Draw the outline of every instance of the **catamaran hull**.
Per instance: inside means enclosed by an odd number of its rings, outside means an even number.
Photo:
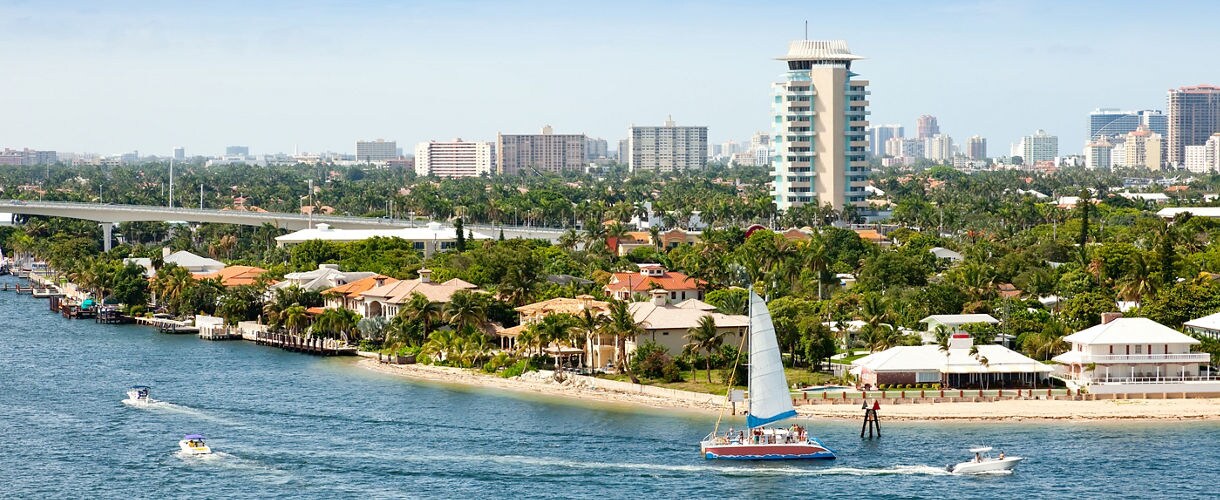
[[[830,449],[814,444],[770,444],[750,445],[713,445],[704,447],[704,454],[706,459],[731,460],[798,460],[821,459],[835,459],[836,455]]]

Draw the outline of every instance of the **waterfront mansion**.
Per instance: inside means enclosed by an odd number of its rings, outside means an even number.
[[[1212,373],[1200,367],[1209,363],[1209,354],[1191,352],[1191,347],[1200,344],[1198,340],[1147,318],[1123,318],[1120,313],[1105,313],[1100,324],[1063,338],[1072,345],[1069,351],[1052,359],[1060,365],[1057,375],[1071,386],[1086,387],[1092,393],[1184,393],[1220,391],[1220,383]]]

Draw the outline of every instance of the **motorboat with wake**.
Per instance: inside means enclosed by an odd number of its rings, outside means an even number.
[[[197,434],[187,434],[179,443],[180,447],[183,452],[192,455],[210,455],[212,452],[209,446],[204,441],[204,436]]]
[[[816,438],[808,435],[806,429],[796,424],[783,429],[769,425],[797,415],[789,391],[773,324],[765,302],[751,289],[749,293],[749,362],[747,429],[735,432],[731,429],[726,433],[719,433],[719,419],[713,431],[701,441],[701,450],[706,459],[749,460],[781,460],[834,459],[837,455]],[[735,400],[730,383],[730,400]]]
[[[157,402],[150,397],[151,387],[140,385],[136,385],[127,390],[127,394],[128,398],[123,402],[128,404],[147,405]]]
[[[947,470],[952,473],[959,474],[989,473],[1013,470],[1024,458],[1018,457],[1007,456],[1002,452],[996,457],[991,457],[990,452],[994,449],[991,447],[976,447],[968,450],[976,455],[972,460],[947,467]]]

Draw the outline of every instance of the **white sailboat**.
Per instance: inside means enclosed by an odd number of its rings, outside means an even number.
[[[771,317],[763,299],[751,290],[749,294],[749,368],[747,430],[722,434],[716,429],[701,442],[701,449],[706,459],[767,460],[835,459],[835,453],[805,431],[803,427],[794,425],[787,428],[777,428],[769,425],[798,415],[793,406]]]

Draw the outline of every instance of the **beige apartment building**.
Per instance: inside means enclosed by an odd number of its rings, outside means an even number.
[[[493,143],[476,141],[472,142],[463,141],[459,138],[453,141],[434,141],[419,143],[415,149],[415,170],[417,175],[422,176],[432,175],[443,178],[474,177],[494,172],[495,147]]]
[[[627,160],[630,171],[644,171],[667,172],[704,169],[707,163],[707,126],[677,126],[670,116],[663,126],[630,126],[628,138],[630,155]]]
[[[867,207],[864,188],[870,169],[865,157],[867,147],[867,81],[856,79],[850,64],[863,57],[851,53],[845,41],[796,40],[790,43],[788,53],[776,59],[786,62],[788,69],[781,82],[773,83],[771,161],[773,178],[772,193],[778,209],[783,210],[809,203],[832,206],[837,210],[849,204],[859,207]]]
[[[1161,162],[1162,154],[1161,147],[1162,143],[1162,136],[1141,125],[1134,131],[1128,133],[1124,144],[1126,161],[1126,166],[1147,168],[1158,171],[1162,166]]]
[[[551,126],[546,125],[540,134],[498,134],[496,146],[496,162],[499,173],[503,174],[560,172],[569,171],[583,171],[586,157],[586,136],[582,134],[554,134]]]

